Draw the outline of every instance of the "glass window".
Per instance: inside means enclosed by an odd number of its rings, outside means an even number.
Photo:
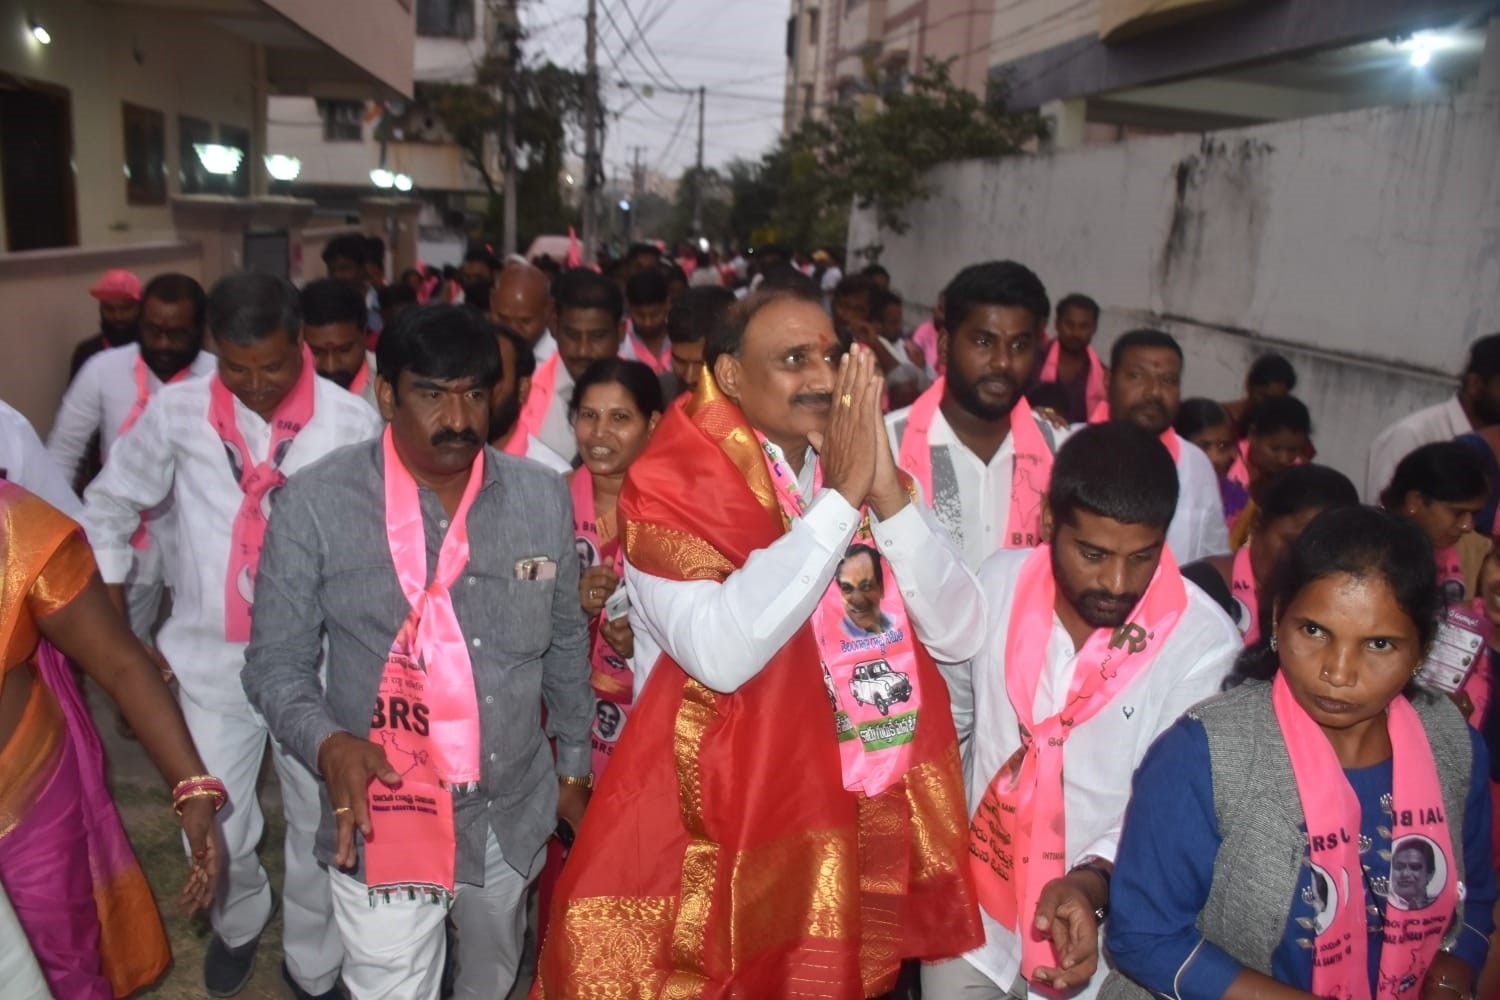
[[[318,108],[323,120],[324,132],[324,140],[328,142],[362,142],[364,103],[356,101],[318,100]]]
[[[416,0],[416,32],[417,36],[467,39],[475,37],[475,0]]]
[[[128,205],[160,205],[166,202],[165,116],[162,112],[124,103],[123,108],[126,192]]]

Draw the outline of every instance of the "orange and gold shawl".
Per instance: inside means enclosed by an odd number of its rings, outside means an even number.
[[[919,644],[920,682],[936,696],[916,740],[914,765],[903,781],[874,799],[844,790],[834,724],[811,628],[805,625],[750,682],[732,694],[711,692],[663,655],[590,806],[557,888],[533,996],[555,1000],[746,997],[863,998],[892,990],[902,959],[952,957],[983,943],[966,856],[967,815],[956,739],[941,677]],[[695,396],[670,408],[646,453],[633,464],[618,504],[628,561],[646,573],[677,580],[722,580],[786,530],[757,441],[741,413],[706,373]]]

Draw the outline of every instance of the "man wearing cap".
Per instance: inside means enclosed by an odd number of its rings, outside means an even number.
[[[137,342],[139,335],[138,328],[142,285],[138,277],[128,270],[114,269],[105,272],[89,290],[89,294],[99,301],[100,330],[76,346],[70,365],[70,381],[90,357],[103,350]]]

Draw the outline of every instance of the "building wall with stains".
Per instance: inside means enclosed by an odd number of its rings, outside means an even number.
[[[1098,345],[1104,353],[1120,331],[1150,323],[1175,333],[1187,353],[1184,394],[1235,399],[1250,360],[1271,349],[1289,356],[1302,378],[1296,392],[1312,409],[1320,458],[1362,482],[1369,441],[1389,422],[1450,394],[1471,341],[1500,328],[1500,104],[1493,90],[1446,103],[1368,110],[1204,135],[1136,139],[1115,145],[944,166],[929,175],[933,196],[910,209],[905,234],[879,231],[868,213],[856,212],[850,226],[850,253],[875,244],[914,313],[930,306],[943,284],[968,262],[1010,257],[1034,267],[1055,299],[1073,290],[1093,295],[1105,308]]]

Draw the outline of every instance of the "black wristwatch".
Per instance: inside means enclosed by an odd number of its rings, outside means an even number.
[[[1097,921],[1101,922],[1108,916],[1112,867],[1103,859],[1096,856],[1086,856],[1071,869],[1069,873],[1086,870],[1094,873],[1102,879],[1106,890],[1106,899],[1104,904],[1093,911]]]

